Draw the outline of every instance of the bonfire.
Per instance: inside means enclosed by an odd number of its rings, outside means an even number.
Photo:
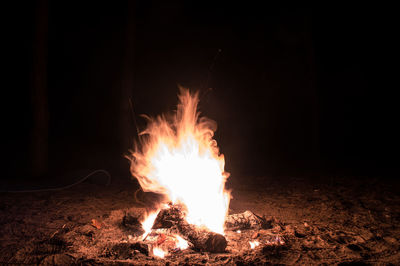
[[[177,109],[173,115],[167,116],[163,115],[153,118],[145,116],[148,121],[147,127],[139,135],[139,140],[130,157],[132,174],[138,181],[143,191],[156,193],[162,195],[160,201],[139,218],[141,225],[138,236],[147,246],[149,253],[158,257],[164,257],[173,252],[177,252],[189,248],[196,250],[217,253],[225,252],[228,245],[227,231],[234,232],[239,235],[243,229],[260,229],[268,226],[268,222],[263,218],[249,211],[239,214],[228,215],[231,193],[224,187],[229,175],[224,169],[225,163],[224,156],[220,152],[216,141],[213,137],[217,127],[216,122],[200,115],[198,109],[199,93],[192,93],[187,89],[181,89]],[[249,248],[253,249],[260,245],[258,240],[250,239],[248,243]],[[283,240],[276,240],[282,244]]]

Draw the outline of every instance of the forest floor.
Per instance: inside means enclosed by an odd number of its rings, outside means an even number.
[[[395,265],[400,263],[400,202],[399,187],[393,183],[376,178],[334,177],[305,178],[295,177],[264,177],[243,179],[229,184],[232,189],[232,198],[230,206],[230,213],[239,213],[249,210],[257,214],[274,220],[276,226],[265,233],[279,235],[286,243],[278,248],[267,248],[263,242],[256,249],[245,249],[235,252],[231,249],[224,253],[216,254],[191,250],[170,255],[162,259],[147,255],[132,249],[130,244],[131,237],[121,225],[123,217],[127,212],[139,214],[145,212],[145,206],[135,201],[134,194],[138,187],[136,183],[116,181],[107,186],[88,181],[63,191],[26,193],[0,193],[0,264],[67,265],[144,265],[179,265],[262,265],[269,264],[294,265],[303,264],[354,265]],[[151,202],[152,196],[141,192],[137,195],[144,202]]]

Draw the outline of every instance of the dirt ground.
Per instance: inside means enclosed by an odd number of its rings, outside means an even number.
[[[263,233],[279,236],[285,240],[285,245],[277,247],[265,246],[263,242],[253,250],[245,249],[235,252],[230,249],[225,253],[213,254],[188,250],[174,254],[163,259],[145,255],[134,245],[129,231],[121,225],[123,217],[127,212],[141,214],[145,209],[143,205],[136,202],[134,196],[137,186],[135,182],[125,181],[114,181],[108,186],[88,181],[68,189],[56,192],[16,193],[0,193],[0,264],[79,265],[172,265],[176,264],[187,265],[263,265],[267,264],[296,265],[300,264],[351,265],[400,265],[400,203],[399,188],[393,183],[374,178],[334,177],[335,176],[313,178],[287,177],[244,178],[239,181],[229,183],[233,197],[230,206],[230,213],[239,213],[248,210],[274,221],[274,227]],[[150,204],[155,196],[138,192],[138,198]],[[234,237],[228,237],[228,242],[235,243]],[[97,226],[92,225],[95,218]]]

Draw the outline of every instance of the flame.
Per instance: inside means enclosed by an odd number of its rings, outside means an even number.
[[[154,247],[153,250],[153,255],[160,258],[164,258],[167,254],[168,256],[168,252],[158,247]]]
[[[172,252],[176,252],[179,250],[184,250],[188,248],[189,247],[189,243],[184,239],[178,235],[176,234],[172,234],[165,237],[164,235],[164,239],[163,242],[154,246],[153,245],[152,251],[154,256],[162,258],[169,255],[171,251]]]
[[[197,93],[192,94],[186,89],[181,89],[176,113],[169,120],[164,116],[159,116],[155,118],[148,118],[148,126],[141,134],[141,142],[132,153],[131,162],[131,171],[133,176],[137,178],[144,192],[153,192],[163,194],[173,203],[179,203],[185,205],[187,209],[186,219],[189,223],[205,227],[214,232],[223,234],[225,218],[229,207],[230,193],[225,190],[225,183],[228,175],[224,170],[224,156],[220,154],[216,142],[213,138],[217,123],[200,115],[197,109],[199,99]]]
[[[254,241],[249,241],[249,242],[251,249],[253,249],[261,244],[256,240]]]
[[[151,229],[157,216],[159,212],[160,211],[158,211],[150,213],[142,222],[141,221],[142,227],[145,232],[143,235],[146,236],[151,232]]]
[[[184,239],[178,235],[175,235],[176,240],[177,238],[177,243],[176,247],[180,249],[180,250],[184,250],[188,248],[189,246],[188,242]]]

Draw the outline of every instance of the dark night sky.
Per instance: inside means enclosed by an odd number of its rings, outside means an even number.
[[[122,87],[132,97],[137,115],[144,113],[154,115],[175,109],[179,84],[204,93],[206,88],[213,88],[201,99],[200,108],[203,114],[217,121],[219,126],[216,137],[227,160],[227,169],[235,175],[299,174],[325,172],[348,172],[352,174],[397,176],[399,156],[397,86],[394,82],[394,17],[389,6],[348,6],[278,7],[274,5],[221,3],[198,1],[161,1],[69,2],[51,1],[48,5],[47,82],[49,113],[49,172],[70,171],[80,168],[104,168],[117,169],[128,148],[124,149],[121,130],[121,102],[126,102]],[[5,165],[5,176],[29,175],[29,150],[33,120],[31,99],[33,59],[35,52],[36,2],[32,1],[22,5],[16,3],[4,9],[8,15],[4,17],[2,37],[4,43],[2,64],[5,68],[2,92],[2,111],[3,131],[2,160]],[[126,129],[135,138],[131,123]],[[137,116],[139,127],[143,127],[144,121]]]

